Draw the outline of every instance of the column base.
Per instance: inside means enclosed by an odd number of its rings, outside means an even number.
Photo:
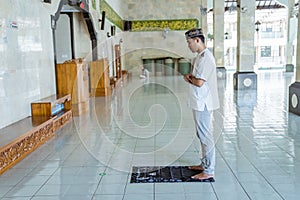
[[[292,84],[291,84],[289,88],[289,112],[291,112],[297,115],[300,115],[300,108],[299,104],[300,98],[300,82],[296,82]]]
[[[236,72],[234,75],[233,80],[234,88],[235,90],[242,89],[257,89],[257,75],[253,72]]]
[[[225,79],[226,77],[226,68],[224,67],[217,67],[217,78],[220,79]]]
[[[294,72],[294,65],[292,64],[286,64],[285,69],[286,67],[286,72]]]

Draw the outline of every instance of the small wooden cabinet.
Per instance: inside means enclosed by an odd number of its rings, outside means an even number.
[[[90,65],[90,76],[91,92],[91,96],[109,96],[111,92],[110,86],[109,71],[108,59],[106,58],[102,59],[101,59],[94,61],[92,61]]]
[[[41,116],[49,117],[49,118],[55,115],[61,111],[66,111],[71,110],[71,95],[69,94],[65,95],[53,95],[39,100],[35,102],[31,103],[31,109],[32,117]]]
[[[72,95],[69,94],[65,95],[54,95],[44,98],[32,103],[31,104],[32,123],[36,125],[40,124],[41,120],[44,121],[51,119],[53,119],[53,127],[54,131],[58,129],[64,125],[66,123],[71,120],[72,116],[71,105],[71,96]]]
[[[75,60],[67,61],[62,64],[57,64],[56,68],[57,88],[57,94],[71,94],[73,115],[78,115],[89,110],[89,91],[88,64],[79,58]]]

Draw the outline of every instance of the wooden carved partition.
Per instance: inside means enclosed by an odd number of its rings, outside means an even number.
[[[1,174],[21,160],[33,151],[52,137],[54,136],[53,122],[52,118],[44,123],[24,134],[19,137],[9,144],[5,146],[0,148],[0,174]]]
[[[36,117],[31,118],[32,122],[32,129],[17,137],[12,141],[0,148],[0,174],[4,173],[7,170],[16,164],[36,149],[47,141],[54,136],[56,130],[60,128],[72,119],[72,111],[70,110],[61,115],[54,118],[47,119],[46,122],[43,117],[39,118],[40,117]],[[20,131],[15,129],[14,129],[11,131]]]

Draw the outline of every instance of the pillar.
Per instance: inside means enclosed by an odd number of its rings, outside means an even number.
[[[207,0],[200,0],[201,4],[200,8],[200,14],[201,14],[200,18],[199,22],[200,20],[200,27],[201,27],[203,32],[206,37],[207,35],[207,17],[208,7]],[[201,9],[202,9],[204,10],[201,11]]]
[[[233,80],[234,88],[235,90],[242,89],[257,89],[257,76],[254,70],[255,50],[254,46],[255,24],[255,11],[256,5],[253,1],[245,0],[237,0],[238,9],[237,10],[237,34],[238,32],[237,39],[237,68]]]
[[[213,11],[214,9],[213,16],[213,33],[214,37],[213,44],[213,53],[216,60],[216,62],[218,78],[225,78],[226,74],[226,71],[224,65],[224,0],[213,0]]]
[[[293,58],[293,41],[294,39],[293,34],[293,30],[291,29],[295,29],[293,25],[292,27],[291,25],[293,18],[293,13],[295,0],[288,0],[288,6],[287,4],[288,10],[287,16],[288,14],[287,23],[287,35],[286,52],[286,72],[294,72],[294,65],[292,64]]]
[[[297,46],[296,65],[296,72],[295,83],[291,84],[291,85],[289,88],[289,111],[295,114],[300,115],[300,107],[299,103],[300,99],[300,42],[297,42]],[[299,18],[300,14],[300,8],[298,11],[298,26],[297,41],[300,41],[300,22]]]

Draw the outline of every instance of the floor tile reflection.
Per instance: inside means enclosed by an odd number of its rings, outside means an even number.
[[[233,90],[233,73],[227,72],[226,79],[218,80],[221,108],[214,112],[213,131],[215,137],[217,158],[215,183],[176,183],[130,184],[130,178],[132,166],[192,165],[199,163],[199,140],[195,137],[194,126],[191,112],[186,104],[187,86],[181,76],[152,77],[145,83],[136,75],[120,88],[115,90],[111,97],[101,97],[91,98],[91,112],[74,118],[72,122],[68,124],[57,132],[55,137],[30,155],[10,170],[0,176],[0,199],[30,199],[34,200],[43,199],[87,199],[91,200],[104,199],[110,200],[143,199],[184,199],[191,200],[200,198],[205,199],[297,199],[300,194],[300,117],[288,112],[288,86],[294,82],[294,75],[277,71],[263,71],[257,73],[258,83],[258,90],[238,91]]]

